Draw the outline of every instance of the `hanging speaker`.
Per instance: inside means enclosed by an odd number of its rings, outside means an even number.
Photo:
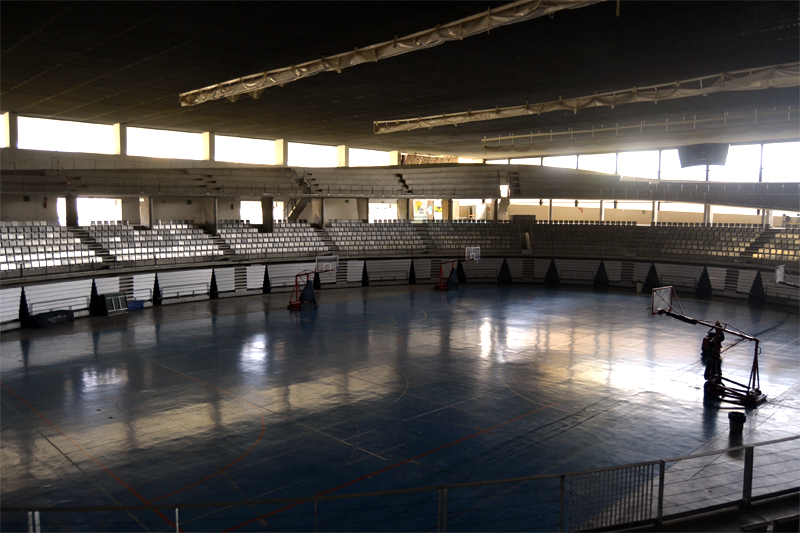
[[[683,168],[701,165],[717,165],[724,166],[727,158],[729,144],[716,144],[709,143],[705,144],[699,144],[679,147],[678,150],[681,166]]]

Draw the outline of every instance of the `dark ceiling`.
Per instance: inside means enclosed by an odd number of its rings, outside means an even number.
[[[615,16],[616,2],[605,2],[498,29],[476,37],[345,70],[340,74],[327,73],[266,91],[259,100],[217,101],[193,107],[180,107],[177,94],[268,69],[279,68],[381,42],[465,17],[505,3],[465,2],[19,2],[5,0],[0,4],[1,44],[0,110],[29,116],[166,129],[327,144],[347,144],[351,147],[479,156],[483,137],[542,130],[590,127],[598,123],[626,122],[800,105],[798,88],[722,94],[664,102],[543,115],[375,136],[372,131],[373,121],[532,103],[570,97],[800,60],[800,4],[796,1],[723,2],[667,1],[622,2],[620,17]]]

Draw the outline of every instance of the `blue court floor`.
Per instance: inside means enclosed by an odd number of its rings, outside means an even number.
[[[503,287],[470,284],[452,293],[437,293],[426,287],[384,287],[318,291],[319,311],[287,312],[288,293],[182,304],[139,311],[121,317],[85,319],[46,330],[9,332],[0,336],[2,420],[0,468],[2,506],[78,506],[182,504],[356,493],[574,471],[689,454],[728,431],[727,410],[703,405],[703,370],[698,352],[706,329],[648,313],[649,295],[524,285]],[[761,388],[770,400],[748,414],[744,442],[756,442],[800,433],[797,411],[800,394],[798,314],[787,309],[752,307],[740,302],[681,300],[687,315],[730,323],[762,339]],[[180,523],[185,531],[278,531],[313,528],[311,505],[286,504],[185,510]],[[44,531],[174,531],[172,510],[43,515]],[[384,521],[403,512],[406,529],[436,530],[436,510],[422,513],[420,495],[409,495],[404,512],[371,499],[368,509],[343,507],[321,530],[397,530]],[[519,509],[529,504],[548,505],[533,492],[514,496],[522,505],[488,504],[497,494],[475,491],[471,505],[486,506],[485,521],[452,515],[449,530],[548,530]],[[723,355],[725,376],[747,382],[753,346],[727,339]],[[2,531],[28,530],[23,515],[3,515]]]

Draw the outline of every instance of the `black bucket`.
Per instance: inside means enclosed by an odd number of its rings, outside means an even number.
[[[745,421],[746,421],[746,414],[739,412],[729,412],[728,416],[730,423],[730,433],[742,433]]]

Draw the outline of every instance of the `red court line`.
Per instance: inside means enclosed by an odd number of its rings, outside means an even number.
[[[405,460],[363,476],[338,486],[316,494],[314,496],[322,496],[331,493],[358,482],[371,477],[393,469],[431,454],[485,433],[491,433],[495,429],[533,414],[573,398],[575,396],[571,396],[516,417],[500,423],[487,429],[483,429],[475,433],[441,446]],[[297,506],[305,502],[298,502],[257,517],[227,529],[222,532],[229,532],[262,519],[276,514]]]
[[[71,438],[40,412],[5,383],[0,380],[0,384],[15,396],[38,416],[70,442],[79,449],[90,459],[103,469],[109,475],[124,487],[145,505],[149,505],[149,502],[138,493],[98,460],[79,444]],[[153,509],[157,514],[171,526],[174,527],[175,523],[166,516],[158,509]]]

